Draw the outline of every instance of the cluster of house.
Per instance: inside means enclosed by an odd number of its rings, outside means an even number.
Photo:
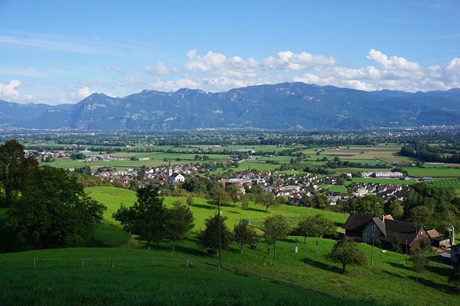
[[[459,263],[460,249],[459,245],[454,245],[454,234],[453,230],[446,231],[446,235],[438,233],[435,229],[427,230],[423,225],[405,221],[395,220],[391,215],[375,216],[367,214],[353,213],[348,218],[342,228],[345,229],[345,235],[353,238],[357,241],[367,243],[374,243],[378,242],[382,248],[390,249],[394,249],[395,240],[398,244],[400,253],[409,254],[414,250],[423,247],[424,244],[437,248],[444,249],[451,248],[451,260]]]
[[[353,183],[349,185],[353,190],[353,195],[358,196],[363,196],[367,194],[374,194],[386,201],[393,197],[397,198],[399,200],[403,200],[410,188],[408,184],[404,184],[400,185],[396,184],[391,184],[369,183]]]
[[[179,183],[184,182],[187,175],[199,175],[207,170],[199,166],[187,165],[176,165],[172,166],[162,166],[154,168],[138,169],[128,169],[121,171],[113,171],[113,169],[108,168],[95,174],[104,181],[108,181],[111,183],[119,182],[124,188],[129,188],[131,180],[136,180],[139,187],[143,187],[146,185],[153,185],[162,186],[167,183],[177,186]],[[143,177],[139,180],[140,171],[144,171],[142,173]]]

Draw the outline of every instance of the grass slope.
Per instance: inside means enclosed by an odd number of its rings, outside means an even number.
[[[187,268],[187,258],[178,256],[173,257],[163,252],[128,249],[67,249],[63,250],[49,250],[0,255],[0,305],[184,305],[319,305],[333,305],[350,304],[345,301],[303,289],[261,280],[255,277],[249,277],[224,269],[219,273],[215,266],[192,259],[192,265]],[[152,267],[152,257],[155,262]],[[35,269],[33,264],[35,258]]]
[[[325,259],[325,255],[330,251],[335,241],[327,239],[319,239],[318,249],[315,239],[308,238],[305,245],[302,237],[288,237],[277,242],[276,247],[277,261],[274,265],[274,246],[267,254],[267,246],[262,238],[255,250],[245,245],[242,255],[236,243],[231,244],[230,249],[222,252],[223,270],[219,273],[216,268],[218,259],[197,246],[197,232],[204,227],[204,219],[216,213],[216,207],[205,199],[195,199],[195,204],[192,208],[196,226],[189,239],[178,244],[175,253],[171,255],[171,245],[166,241],[148,251],[128,234],[105,222],[99,227],[94,245],[103,246],[107,248],[81,248],[35,251],[6,254],[0,254],[0,305],[27,305],[31,304],[66,305],[96,304],[100,305],[181,304],[194,305],[213,304],[232,305],[238,304],[273,305],[285,304],[294,305],[360,305],[431,305],[440,301],[445,305],[456,305],[460,297],[446,279],[451,267],[431,262],[427,272],[419,276],[419,282],[415,281],[416,276],[404,255],[374,249],[374,264],[361,267],[347,267],[347,274],[341,274],[339,265],[333,264]],[[282,206],[269,209],[268,214],[262,207],[251,204],[249,211],[228,204],[222,207],[223,215],[228,217],[227,226],[231,228],[242,218],[249,219],[254,227],[258,228],[266,217],[278,213],[288,218],[293,224],[304,216],[321,213],[339,225],[346,221],[347,215],[292,206]],[[106,187],[95,187],[86,189],[93,197],[108,206],[108,210],[115,211],[123,201],[128,207],[136,200],[134,192]],[[370,263],[372,254],[372,246],[360,244]],[[177,199],[167,197],[164,202],[168,206]],[[106,213],[106,222],[112,222],[110,213]],[[192,267],[185,267],[188,259],[193,263]],[[123,246],[123,248],[110,248],[106,246]]]

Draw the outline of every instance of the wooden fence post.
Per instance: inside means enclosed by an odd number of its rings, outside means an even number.
[[[34,270],[36,267],[36,257],[34,257],[33,260]]]
[[[111,259],[111,267],[113,270],[114,266],[114,259],[112,254]]]

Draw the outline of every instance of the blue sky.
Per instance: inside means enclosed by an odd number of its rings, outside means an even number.
[[[332,1],[258,0],[206,1],[135,1],[0,0],[0,99],[11,102],[57,104],[78,102],[96,91],[112,96],[124,96],[144,90],[174,91],[180,88],[195,88],[210,92],[218,92],[237,87],[298,81],[312,84],[337,86],[371,91],[385,89],[411,91],[445,90],[460,86],[460,0],[440,0]]]

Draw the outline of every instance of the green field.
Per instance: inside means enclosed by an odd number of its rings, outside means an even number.
[[[343,301],[307,289],[289,286],[245,274],[241,276],[236,270],[227,267],[220,272],[214,267],[215,261],[208,264],[209,258],[198,260],[195,255],[187,268],[187,258],[186,254],[172,256],[168,251],[150,251],[135,249],[65,249],[28,252],[0,255],[0,305],[250,305],[300,305],[305,303],[315,305],[339,305]]]
[[[241,219],[249,220],[252,226],[259,227],[265,218],[274,214],[282,214],[294,223],[306,216],[310,216],[319,213],[323,214],[337,224],[342,224],[347,220],[348,214],[337,213],[326,211],[321,211],[310,208],[283,205],[278,207],[272,207],[265,213],[265,207],[250,202],[248,210],[243,210],[238,202],[236,207],[229,203],[221,206],[222,215],[228,218],[227,225],[232,228]],[[104,219],[113,224],[118,225],[119,223],[112,218],[112,213],[118,209],[121,202],[126,206],[131,206],[136,200],[136,194],[132,191],[118,188],[106,187],[92,187],[84,189],[91,197],[107,206],[107,210],[104,214]],[[191,208],[195,219],[195,226],[194,231],[198,231],[204,229],[204,225],[205,219],[217,213],[217,207],[206,199],[200,198],[195,198],[193,207]],[[170,207],[174,201],[181,200],[185,203],[186,198],[174,197],[164,197],[164,203]]]
[[[409,168],[406,168],[410,176],[419,178],[426,177],[449,178],[460,177],[460,169],[458,168],[444,167],[428,167],[420,168],[413,167]]]
[[[302,237],[288,237],[276,243],[277,260],[274,266],[274,253],[267,254],[267,246],[262,238],[255,250],[245,245],[242,255],[235,242],[222,253],[223,269],[218,273],[217,264],[218,260],[197,246],[197,232],[204,228],[204,220],[216,213],[216,207],[205,199],[197,198],[192,209],[196,225],[189,239],[178,244],[172,256],[170,243],[164,242],[147,251],[142,243],[107,223],[101,225],[92,244],[103,248],[77,248],[0,254],[0,305],[79,305],[84,304],[111,305],[138,304],[191,305],[214,304],[231,305],[277,305],[285,303],[289,305],[357,305],[361,304],[392,305],[432,305],[433,301],[442,301],[446,305],[455,305],[459,298],[452,285],[447,283],[447,276],[451,268],[443,264],[430,263],[427,273],[421,274],[417,283],[410,263],[405,263],[405,256],[376,248],[372,254],[372,246],[360,244],[370,263],[364,267],[347,267],[347,274],[341,274],[339,266],[326,260],[324,256],[331,250],[334,240],[320,239],[317,252],[315,239],[308,238],[305,245]],[[301,207],[283,206],[272,208],[266,213],[263,207],[251,203],[248,211],[228,203],[222,206],[223,216],[228,217],[226,225],[231,228],[241,219],[248,219],[257,230],[266,217],[279,213],[286,217],[294,226],[300,218],[321,213],[339,225],[344,223],[349,215]],[[127,207],[137,199],[132,191],[107,187],[93,187],[84,189],[91,195],[109,208],[104,217],[108,223],[118,224],[111,218],[111,213],[117,209],[122,201]],[[164,202],[168,206],[178,198],[166,197]],[[0,213],[4,218],[6,209],[2,209]],[[371,255],[375,264],[370,265]]]
[[[223,269],[218,273],[217,258],[210,257],[204,250],[197,248],[194,237],[178,246],[175,253],[171,255],[169,243],[160,244],[149,251],[141,249],[96,248],[35,251],[7,254],[0,254],[0,305],[7,305],[64,305],[96,304],[101,305],[138,305],[142,304],[187,305],[219,304],[226,305],[279,305],[285,303],[289,305],[361,305],[432,305],[434,300],[442,300],[444,305],[456,305],[460,297],[446,281],[449,270],[447,266],[431,263],[427,273],[420,275],[417,283],[410,264],[406,264],[404,255],[374,249],[374,264],[363,267],[347,267],[347,273],[341,275],[339,266],[329,262],[323,257],[331,250],[334,240],[320,239],[317,253],[314,239],[307,239],[307,244],[300,243],[294,236],[277,242],[277,262],[274,266],[273,254],[267,254],[265,245],[262,241],[255,250],[245,246],[243,255],[234,244],[222,254]],[[363,244],[359,246],[364,250],[369,263],[373,247]],[[298,246],[298,253],[293,252]]]

